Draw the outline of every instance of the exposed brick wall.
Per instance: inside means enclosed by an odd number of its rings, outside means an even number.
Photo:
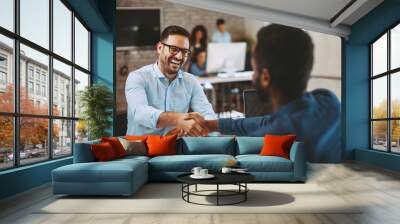
[[[219,18],[224,18],[226,22],[226,29],[231,33],[233,40],[237,39],[244,34],[244,19],[241,17],[195,8],[172,3],[162,0],[117,0],[117,7],[153,7],[160,8],[162,12],[161,25],[163,30],[166,26],[173,25],[179,25],[191,31],[194,26],[201,24],[207,27],[209,40],[215,30],[215,21]],[[145,65],[155,62],[157,56],[155,49],[146,49],[117,51],[116,55],[117,91],[117,113],[125,113],[127,107],[124,92],[125,83],[127,76],[121,74],[121,67],[126,66],[128,71],[133,71]]]
[[[117,113],[123,113],[127,111],[127,104],[125,98],[124,88],[128,73],[137,69],[145,65],[155,62],[157,56],[155,50],[147,50],[122,51],[117,51],[116,56],[116,65],[117,73],[116,71],[117,79]]]

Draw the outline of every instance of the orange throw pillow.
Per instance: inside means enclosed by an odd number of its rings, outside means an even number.
[[[125,157],[126,155],[126,151],[123,146],[120,142],[117,137],[103,137],[101,140],[101,142],[106,142],[110,143],[114,151],[117,158]]]
[[[144,135],[145,136],[130,136],[128,135],[124,137],[125,139],[131,141],[135,141],[140,140],[145,142],[148,136]]]
[[[295,141],[296,135],[281,135],[283,136],[275,135],[268,135],[268,134],[264,136],[264,144],[262,149],[260,153],[260,155],[265,156],[278,156],[290,159],[290,149],[294,141]]]
[[[177,137],[176,135],[166,136],[153,135],[149,135],[146,140],[148,149],[148,156],[155,157],[153,156],[170,155],[175,155],[176,153],[176,143]]]
[[[117,158],[117,157],[113,148],[111,144],[107,142],[103,142],[98,144],[93,144],[91,145],[91,149],[97,161],[101,161],[99,162],[105,161],[109,161]]]

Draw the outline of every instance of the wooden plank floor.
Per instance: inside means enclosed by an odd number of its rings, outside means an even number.
[[[67,223],[100,224],[182,224],[218,224],[222,223],[237,224],[241,223],[252,224],[267,223],[271,224],[280,223],[302,223],[306,224],[321,223],[336,223],[345,224],[359,223],[400,224],[400,174],[391,172],[357,163],[346,163],[342,164],[309,164],[308,182],[319,184],[349,202],[362,202],[367,205],[361,213],[353,214],[39,214],[33,213],[36,209],[56,199],[51,193],[50,185],[46,185],[10,198],[0,202],[0,223],[9,224],[13,223],[42,224],[63,224]]]

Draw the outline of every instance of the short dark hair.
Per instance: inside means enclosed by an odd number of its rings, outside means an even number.
[[[190,41],[192,46],[194,46],[195,42],[195,33],[199,31],[203,33],[203,36],[201,40],[200,40],[202,49],[207,47],[207,40],[208,36],[206,27],[202,25],[198,25],[194,27],[191,33],[191,39]]]
[[[225,20],[221,18],[220,18],[216,20],[216,24],[217,26],[220,25],[225,24]]]
[[[310,36],[304,31],[300,29],[276,24],[272,24],[260,29],[257,35],[257,43],[254,52],[254,57],[257,69],[260,71],[265,68],[269,71],[271,78],[271,85],[277,88],[285,97],[297,97],[303,94],[307,86],[313,64],[314,57],[313,52],[314,47]]]
[[[190,35],[188,31],[184,28],[179,26],[174,25],[166,27],[163,31],[162,31],[160,39],[161,41],[165,41],[170,35],[181,35],[187,37],[189,40],[190,36]]]

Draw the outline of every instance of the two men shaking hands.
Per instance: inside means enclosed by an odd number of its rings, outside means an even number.
[[[181,70],[191,53],[189,41],[189,32],[180,26],[170,26],[165,28],[157,45],[158,60],[154,63],[143,67],[130,73],[126,82],[125,93],[128,106],[128,126],[127,135],[138,135],[153,134],[166,135],[175,134],[181,136],[206,136],[210,132],[218,131],[223,134],[243,136],[263,136],[267,134],[280,135],[295,134],[297,140],[305,143],[307,161],[314,162],[341,162],[340,113],[340,103],[335,94],[328,89],[317,89],[310,92],[306,92],[307,87],[314,61],[314,46],[311,38],[306,31],[296,28],[276,24],[272,24],[260,29],[257,34],[257,42],[252,52],[253,84],[260,98],[272,101],[273,113],[265,116],[237,119],[217,119],[216,115],[196,77]],[[188,113],[189,109],[195,112]]]
[[[216,120],[205,120],[205,118],[198,113],[196,112],[192,112],[188,113],[182,113],[180,117],[177,119],[175,128],[166,134],[168,135],[189,136],[193,137],[202,136],[206,136],[211,132],[216,130],[218,128],[212,126],[215,126],[217,122]]]

